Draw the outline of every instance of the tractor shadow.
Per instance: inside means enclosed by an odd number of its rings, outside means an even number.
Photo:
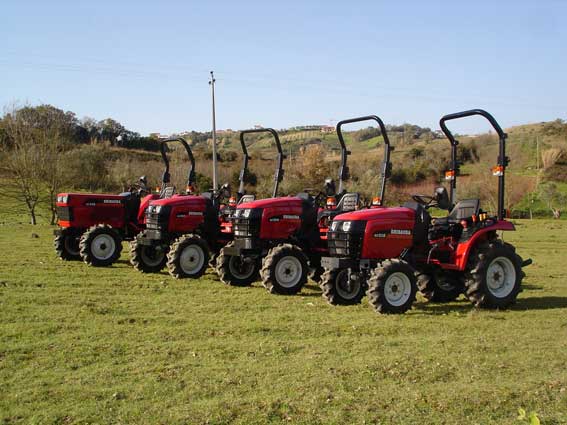
[[[516,311],[542,310],[563,309],[567,309],[567,297],[550,296],[538,297],[532,297],[522,298],[520,295],[515,304],[507,310]],[[414,309],[422,314],[437,315],[445,315],[458,313],[465,314],[477,310],[469,303],[465,299],[461,299],[455,302],[444,304],[421,302],[414,304]],[[483,311],[497,311],[499,310],[479,309]]]
[[[512,310],[539,310],[562,309],[567,308],[567,297],[550,296],[536,297],[532,297],[522,298],[521,294],[516,303],[512,308]]]

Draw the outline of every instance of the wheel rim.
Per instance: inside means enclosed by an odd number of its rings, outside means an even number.
[[[302,273],[302,266],[301,262],[297,257],[293,256],[285,256],[278,262],[275,268],[275,278],[279,285],[285,288],[292,288],[298,284],[301,279]]]
[[[91,244],[91,249],[93,256],[100,260],[107,260],[111,258],[115,252],[116,248],[116,243],[114,239],[111,235],[107,234],[98,234],[93,240]]]
[[[409,278],[405,273],[399,272],[394,272],[386,279],[384,293],[385,297],[389,304],[396,306],[402,306],[408,301],[411,295],[411,282]]]
[[[155,267],[160,265],[165,257],[165,253],[161,250],[155,247],[143,246],[140,253],[140,257],[143,263],[151,267]]]
[[[359,280],[354,280],[354,281],[349,278],[348,270],[343,270],[336,276],[336,282],[337,294],[342,298],[346,300],[350,300],[355,298],[360,291],[361,287],[361,284]]]
[[[203,249],[199,246],[195,244],[192,244],[185,247],[182,252],[180,256],[180,266],[184,273],[189,275],[198,273],[204,265],[205,259],[205,255]]]
[[[245,279],[249,278],[253,275],[255,268],[253,261],[244,261],[241,257],[237,256],[231,256],[228,263],[228,267],[231,275],[237,279]]]
[[[488,289],[492,295],[498,298],[504,298],[512,293],[516,280],[516,270],[511,260],[506,257],[498,257],[491,261],[488,267],[486,277]]]
[[[78,240],[76,237],[72,236],[66,236],[64,239],[64,245],[65,249],[70,255],[77,256],[79,255],[79,245]]]

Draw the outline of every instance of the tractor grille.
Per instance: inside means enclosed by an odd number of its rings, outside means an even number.
[[[238,238],[259,238],[260,232],[260,227],[263,210],[259,208],[246,209],[242,208],[237,208],[234,212],[231,219],[232,219],[234,226],[234,236]]]
[[[260,232],[260,220],[255,218],[252,219],[248,218],[233,218],[234,228],[234,235],[237,237],[258,237]]]
[[[65,207],[57,206],[56,209],[56,213],[60,221],[71,221],[73,220],[73,216],[71,207]]]
[[[163,231],[167,231],[168,224],[170,213],[170,207],[163,207],[157,212],[155,206],[150,206],[146,211],[146,228],[152,230]]]
[[[351,222],[350,229],[346,231],[342,229],[343,222],[339,221],[333,221],[331,226],[327,234],[327,241],[330,255],[336,257],[341,257],[356,258],[360,257],[362,247],[362,243],[364,235],[365,221],[355,221]]]

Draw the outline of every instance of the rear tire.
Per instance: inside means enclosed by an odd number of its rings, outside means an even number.
[[[135,269],[143,273],[158,273],[164,268],[167,262],[167,254],[169,250],[169,246],[164,245],[158,247],[139,244],[137,240],[133,240],[130,245],[130,262]]]
[[[222,282],[229,285],[242,287],[251,285],[254,281],[258,280],[259,274],[259,268],[258,261],[254,259],[249,259],[249,261],[242,261],[241,257],[226,255],[223,247],[220,252],[216,260],[216,271]],[[228,247],[234,246],[234,242],[230,242],[227,246]]]
[[[470,254],[469,261],[466,272],[465,285],[465,293],[468,299],[477,307],[483,308],[504,309],[514,304],[521,289],[521,284],[524,274],[521,267],[522,263],[521,257],[514,252],[516,248],[497,239],[480,245],[475,251]]]
[[[205,273],[208,266],[209,256],[209,248],[206,242],[198,235],[193,234],[189,234],[180,237],[173,243],[167,256],[167,265],[170,275],[178,279],[187,278],[199,278]]]
[[[371,275],[368,282],[369,286],[367,294],[369,302],[376,312],[383,314],[400,314],[404,313],[411,308],[415,299],[417,288],[415,274],[415,269],[406,262],[398,259],[384,260],[380,265],[371,271]]]
[[[359,304],[364,296],[366,291],[366,287],[360,280],[353,285],[350,285],[348,281],[349,277],[348,273],[348,269],[334,269],[332,270],[327,270],[323,273],[321,285],[322,293],[323,298],[331,305],[350,305]]]
[[[463,287],[461,282],[453,278],[445,276],[439,277],[429,273],[416,272],[417,286],[419,291],[428,302],[444,303],[453,301],[457,299],[463,291]]]
[[[263,286],[271,293],[285,295],[291,295],[298,294],[307,281],[308,268],[307,259],[301,249],[294,245],[288,244],[282,244],[271,249],[263,260],[261,274]]]
[[[57,256],[62,260],[69,261],[81,260],[79,242],[80,244],[81,233],[75,229],[67,228],[61,228],[59,233],[54,239],[54,246]]]
[[[108,225],[100,224],[91,227],[83,234],[80,240],[80,255],[84,262],[91,266],[98,267],[104,267],[112,265],[120,256],[122,248],[122,239],[115,229]]]

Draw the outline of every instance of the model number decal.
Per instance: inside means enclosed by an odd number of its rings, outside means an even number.
[[[390,237],[394,238],[398,237],[399,238],[404,238],[412,235],[412,231],[411,230],[403,229],[392,229],[388,231],[375,232],[374,235],[373,233],[374,238],[386,238],[390,236]]]

